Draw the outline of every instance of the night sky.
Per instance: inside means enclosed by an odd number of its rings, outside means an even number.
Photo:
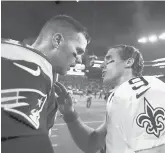
[[[10,38],[18,40],[22,40],[26,38],[31,38],[36,37],[45,22],[51,17],[55,15],[62,14],[70,15],[81,22],[87,29],[92,38],[92,40],[88,47],[88,49],[92,54],[93,52],[97,55],[101,56],[105,54],[108,47],[118,44],[126,44],[133,45],[139,48],[143,54],[146,60],[151,60],[162,57],[165,57],[165,43],[162,42],[154,44],[138,44],[137,39],[142,36],[149,35],[154,33],[159,34],[162,32],[165,32],[165,2],[161,1],[160,2],[156,2],[124,1],[112,1],[106,2],[100,1],[73,2],[65,2],[63,1],[57,4],[54,2],[32,2],[2,2],[2,19],[1,25],[2,31],[2,37],[6,38],[10,37]]]

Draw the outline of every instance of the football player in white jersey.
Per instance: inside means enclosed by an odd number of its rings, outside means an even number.
[[[157,78],[150,76],[142,76],[143,64],[143,59],[141,53],[135,48],[131,46],[123,45],[119,45],[109,49],[105,57],[104,63],[102,64],[103,74],[103,82],[111,86],[115,87],[114,91],[108,99],[107,106],[107,112],[106,119],[102,125],[98,129],[94,129],[87,126],[82,122],[72,105],[72,101],[69,95],[65,103],[61,102],[60,111],[64,114],[63,117],[66,123],[71,134],[73,139],[79,148],[86,153],[92,153],[96,152],[106,144],[106,153],[165,153],[165,84]]]

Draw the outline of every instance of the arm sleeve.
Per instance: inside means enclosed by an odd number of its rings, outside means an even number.
[[[76,144],[83,152],[88,153],[93,153],[98,151],[105,143],[106,129],[106,125],[104,121],[97,129],[94,129],[90,127],[83,123],[83,122],[79,117],[77,120],[68,124],[67,125],[68,128],[72,137],[72,138]]]
[[[57,100],[55,96],[54,89],[54,87],[53,87],[50,94],[48,102],[47,115],[47,126],[48,130],[53,127],[55,119],[56,119],[56,114],[58,109]]]

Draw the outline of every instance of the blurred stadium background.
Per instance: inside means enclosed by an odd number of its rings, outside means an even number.
[[[144,75],[155,75],[165,82],[165,8],[165,2],[161,1],[143,2],[145,1],[115,2],[99,2],[93,1],[87,2],[68,2],[64,1],[36,2],[9,2],[1,1],[1,33],[3,38],[18,40],[26,44],[32,44],[44,23],[51,17],[54,15],[63,14],[70,15],[81,22],[85,26],[86,26],[92,38],[92,40],[88,47],[87,53],[83,60],[83,64],[77,64],[76,67],[71,69],[66,76],[59,76],[59,81],[68,87],[68,89],[72,90],[74,95],[78,102],[75,105],[83,121],[93,127],[98,127],[104,119],[105,107],[106,103],[104,97],[109,90],[110,87],[102,86],[101,71],[99,67],[102,62],[108,47],[118,44],[126,44],[135,46],[142,52],[145,62]],[[59,115],[53,129],[51,139],[55,152],[66,153],[81,152],[75,145],[71,139],[66,127]],[[86,94],[89,89],[93,94],[93,101],[90,109],[86,108]],[[99,98],[100,94],[104,95],[101,100]],[[94,62],[92,67],[90,66],[91,60]]]

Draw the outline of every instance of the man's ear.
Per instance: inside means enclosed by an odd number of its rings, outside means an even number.
[[[126,66],[127,68],[132,67],[132,66],[134,63],[134,59],[132,58],[130,58],[126,60]]]
[[[53,35],[52,39],[52,43],[55,48],[58,48],[64,40],[63,35],[61,33],[57,33]]]

